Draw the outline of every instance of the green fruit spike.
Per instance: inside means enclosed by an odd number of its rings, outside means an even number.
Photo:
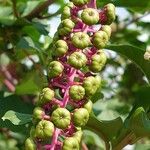
[[[39,96],[39,100],[37,101],[37,105],[41,105],[40,106],[45,104],[49,102],[54,98],[54,93],[55,95],[54,91],[47,87],[48,88],[44,88],[41,92]]]
[[[106,45],[109,39],[109,38],[108,34],[104,31],[99,31],[95,33],[93,37],[93,40],[92,41],[94,46],[98,49],[104,48]]]
[[[81,52],[75,52],[71,54],[68,59],[68,63],[73,67],[77,69],[79,69],[85,66],[87,61],[86,55]]]
[[[97,23],[98,23],[99,19],[99,14],[97,10],[92,8],[87,8],[85,9],[84,9],[81,15],[81,18],[84,23],[88,25],[93,25]]]
[[[91,44],[90,38],[88,34],[83,32],[75,32],[77,33],[73,33],[75,34],[73,35],[71,40],[74,46],[77,48],[83,49],[87,47]]]
[[[136,109],[135,112],[134,112],[129,120],[129,128],[133,131],[136,136],[142,137],[149,136],[150,138],[150,121],[146,115],[146,113],[144,109],[142,108],[144,107],[140,107]]]
[[[82,86],[78,85],[74,85],[72,86],[71,86],[69,90],[69,94],[71,98],[72,99],[76,101],[78,101],[84,98],[85,92],[85,90]]]
[[[74,137],[69,137],[64,140],[62,150],[79,150],[79,145],[78,140]]]
[[[36,145],[31,137],[30,137],[26,139],[25,144],[25,150],[36,150]]]
[[[83,108],[78,108],[80,109],[75,109],[75,111],[73,113],[73,121],[74,125],[78,127],[79,126],[80,127],[85,126],[89,118],[89,111],[88,113],[87,109]]]
[[[45,120],[40,121],[36,126],[35,133],[35,134],[37,138],[44,139],[50,138],[53,134],[54,130],[54,126],[52,122]]]
[[[49,64],[48,69],[48,75],[51,79],[52,78],[59,76],[63,71],[64,67],[59,61],[53,61]]]
[[[70,112],[65,108],[56,108],[58,109],[54,110],[51,116],[51,118],[52,122],[56,125],[55,126],[61,129],[66,129],[70,124],[71,119]]]

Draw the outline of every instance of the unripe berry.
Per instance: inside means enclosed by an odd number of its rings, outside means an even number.
[[[78,101],[84,98],[85,92],[85,90],[82,86],[78,85],[74,85],[70,87],[69,91],[69,95],[71,98],[72,99],[76,101]]]
[[[107,59],[107,58],[106,54],[102,51],[101,50],[99,51],[91,57],[91,64],[89,65],[89,69],[93,72],[97,72],[101,71],[101,70],[105,64]]]
[[[81,15],[81,18],[84,23],[88,25],[92,25],[96,24],[99,20],[99,13],[97,12],[98,11],[92,8],[87,8],[85,9],[84,9]]]
[[[37,105],[43,105],[51,101],[54,97],[54,91],[49,88],[44,88],[41,92],[39,96],[39,100],[37,101]]]
[[[33,118],[37,120],[41,120],[43,117],[45,113],[43,108],[39,107],[35,107],[33,111]]]
[[[83,133],[82,130],[78,130],[80,131],[76,131],[73,135],[74,139],[75,137],[78,142],[79,144],[81,141]]]
[[[30,130],[30,137],[34,139],[36,137],[35,132],[35,127],[33,125]]]
[[[87,110],[88,109],[82,108],[78,108],[80,109],[75,109],[75,111],[73,113],[73,124],[74,122],[75,126],[80,126],[78,127],[85,126],[89,118],[89,114]]]
[[[62,36],[66,35],[71,32],[75,25],[73,21],[69,19],[66,19],[62,21],[58,29],[59,36],[60,35]]]
[[[91,100],[89,100],[84,104],[83,108],[84,106],[85,110],[86,108],[89,113],[90,114],[91,113],[93,104]]]
[[[83,32],[76,32],[72,37],[72,41],[73,45],[77,48],[83,49],[89,46],[91,43],[89,35]]]
[[[35,134],[37,138],[44,139],[50,138],[53,134],[54,130],[54,126],[52,122],[45,120],[40,121],[36,126],[35,133]]]
[[[75,4],[74,5],[78,6],[82,6],[88,3],[90,1],[88,0],[69,0],[71,1]]]
[[[95,93],[97,90],[97,86],[98,84],[96,79],[94,78],[96,77],[90,76],[86,78],[85,79],[83,82],[83,86],[85,90],[85,93],[87,97],[90,96],[92,96],[94,93],[95,95]]]
[[[27,138],[25,142],[25,150],[36,150],[36,145],[33,140],[32,138]]]
[[[100,14],[100,22],[101,24],[110,25],[115,19],[115,6],[112,4],[110,3],[104,6],[105,19],[106,18],[104,21],[103,19],[101,20],[103,13],[102,11]]]
[[[101,85],[101,82],[102,80],[100,76],[98,75],[96,76],[95,77],[97,83],[97,87],[98,89]]]
[[[67,19],[71,17],[71,9],[67,6],[65,6],[61,15],[61,18],[62,20]]]
[[[50,78],[53,78],[58,76],[63,72],[64,66],[58,61],[52,61],[49,65],[48,71],[49,73],[48,74]]]
[[[63,40],[58,40],[54,45],[54,55],[59,57],[62,56],[67,52],[68,48],[67,43]]]
[[[100,30],[105,31],[107,34],[110,39],[111,33],[111,27],[108,25],[103,25]]]
[[[51,118],[52,122],[56,125],[55,126],[61,129],[66,129],[70,124],[71,119],[70,112],[65,108],[56,108],[58,109],[54,110],[51,116]]]
[[[68,59],[68,63],[73,67],[77,69],[79,69],[85,66],[87,61],[86,55],[81,52],[75,52],[71,54]]]
[[[72,137],[69,137],[64,140],[62,150],[79,150],[79,144],[76,138]]]
[[[104,48],[106,45],[109,39],[109,38],[106,32],[102,31],[99,31],[95,33],[93,37],[93,40],[92,41],[94,46],[98,49]]]

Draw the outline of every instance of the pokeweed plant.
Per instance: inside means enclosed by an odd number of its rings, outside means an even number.
[[[83,133],[82,128],[87,124],[89,117],[92,113],[92,103],[91,98],[101,86],[101,77],[99,73],[102,69],[106,63],[107,57],[103,49],[109,41],[111,34],[111,29],[110,24],[114,21],[115,17],[115,5],[108,3],[110,4],[105,5],[103,9],[99,10],[96,5],[96,0],[71,0],[64,8],[61,17],[61,22],[58,28],[58,30],[54,36],[52,44],[53,44],[52,56],[53,60],[49,64],[47,67],[47,74],[49,82],[49,85],[42,90],[36,103],[36,107],[33,111],[33,125],[30,131],[30,137],[26,139],[25,144],[25,150],[40,150],[44,149],[49,150],[79,150],[82,136]],[[59,90],[59,98],[55,94],[56,89]]]

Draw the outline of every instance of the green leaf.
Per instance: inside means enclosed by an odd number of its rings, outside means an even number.
[[[20,113],[10,110],[6,112],[2,118],[3,121],[8,120],[15,125],[21,125],[25,124],[29,122],[31,122],[32,118],[32,115]]]
[[[144,52],[145,52],[144,50],[134,46],[127,44],[124,45],[109,45],[108,44],[107,49],[109,49],[121,54],[122,55],[126,57],[136,64],[142,71],[146,76],[150,83],[150,62],[145,60],[144,57]]]
[[[105,141],[109,141],[111,140],[117,135],[118,131],[122,128],[123,124],[122,119],[119,117],[113,120],[107,121],[98,120],[95,116],[91,115],[93,116],[90,116],[89,120],[86,126],[86,129],[88,129],[96,133]]]
[[[95,94],[91,97],[91,101],[94,103],[101,99],[103,99],[104,96],[102,92],[101,93],[101,89],[98,89]]]
[[[7,95],[3,92],[0,92],[0,106],[2,106],[0,110],[0,128],[7,128],[15,132],[20,132],[27,133],[29,129],[28,126],[24,125],[21,125],[17,126],[13,125],[10,121],[6,120],[4,121],[1,119],[7,111],[11,110],[17,112],[19,112],[25,114],[32,114],[33,110],[33,104],[28,102],[22,101],[24,100],[19,97],[15,95],[11,95],[5,96]]]

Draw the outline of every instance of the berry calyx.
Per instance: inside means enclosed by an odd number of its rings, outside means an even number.
[[[44,109],[40,107],[36,107],[35,109],[34,107],[33,114],[33,118],[39,120],[41,120],[45,114]]]

